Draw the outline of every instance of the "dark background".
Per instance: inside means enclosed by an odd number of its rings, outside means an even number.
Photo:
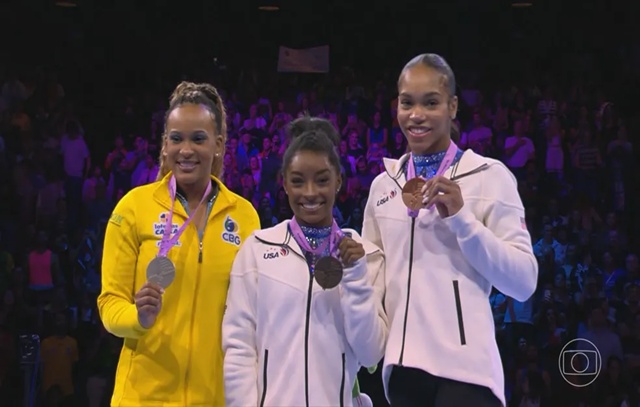
[[[633,17],[640,11],[638,2],[630,0],[580,2],[561,0],[535,0],[530,8],[513,8],[510,1],[501,0],[397,1],[349,2],[337,0],[275,0],[281,11],[264,12],[257,9],[262,0],[208,1],[79,0],[80,8],[56,8],[53,0],[4,0],[0,6],[1,57],[13,55],[26,62],[42,62],[63,65],[68,58],[77,58],[77,66],[85,71],[90,68],[112,75],[128,70],[135,82],[158,70],[188,70],[194,66],[213,66],[213,58],[235,66],[275,67],[278,46],[301,47],[330,44],[332,69],[347,65],[367,71],[379,71],[390,68],[395,73],[401,62],[426,49],[445,54],[454,66],[472,64],[480,70],[490,68],[497,80],[502,75],[514,73],[512,67],[525,68],[523,74],[541,70],[550,71],[569,58],[586,53],[595,55],[598,63],[609,68],[609,73],[632,68],[633,41],[639,37],[640,31]],[[576,71],[586,67],[575,66]]]
[[[0,59],[58,70],[58,77],[84,110],[94,110],[96,117],[103,114],[106,103],[122,92],[145,92],[150,89],[168,95],[175,84],[181,78],[210,81],[223,88],[233,88],[241,75],[260,75],[258,82],[271,87],[261,92],[273,96],[289,86],[282,84],[294,75],[276,74],[278,46],[283,45],[294,49],[329,44],[332,75],[348,66],[356,72],[356,81],[372,83],[382,80],[391,88],[404,62],[423,51],[444,54],[456,73],[459,87],[492,88],[527,82],[549,83],[561,87],[567,78],[577,79],[589,77],[588,84],[606,89],[621,111],[630,113],[636,103],[631,99],[639,91],[640,53],[640,28],[630,16],[639,15],[640,2],[630,0],[577,2],[565,0],[532,0],[532,7],[514,8],[509,0],[472,0],[347,2],[339,0],[273,0],[281,9],[275,13],[257,10],[264,0],[208,1],[77,0],[79,8],[56,8],[54,0],[0,0]],[[317,75],[307,75],[310,81],[323,80]],[[105,115],[100,121],[110,121]]]

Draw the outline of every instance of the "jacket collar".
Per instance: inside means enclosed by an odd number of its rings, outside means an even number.
[[[216,177],[212,175],[210,179],[218,185],[218,194],[210,214],[210,218],[230,207],[237,206],[237,196],[233,193]],[[171,198],[169,192],[169,181],[172,174],[170,171],[157,183],[153,192],[153,199],[160,204],[170,210],[172,205]],[[174,213],[184,217],[188,217],[182,205],[174,205]]]
[[[266,245],[285,246],[291,249],[299,255],[304,257],[304,253],[302,249],[293,237],[292,233],[290,231],[289,226],[290,220],[286,220],[270,228],[258,230],[255,231],[256,238]]]
[[[304,258],[304,252],[293,236],[289,228],[290,220],[286,220],[270,228],[255,231],[255,237],[264,244],[276,246],[285,246]],[[342,231],[347,234],[356,241],[364,245],[365,253],[368,254],[375,252],[378,248],[367,242],[363,241],[362,237],[353,229],[346,228],[342,228]]]
[[[400,178],[403,174],[403,168],[411,154],[407,153],[403,155],[398,159],[388,158],[387,157],[383,158],[383,163],[388,174],[393,178]]]
[[[454,166],[454,171],[449,177],[452,179],[458,179],[487,169],[489,166],[483,158],[483,157],[468,149],[464,151],[464,152],[457,166]],[[404,172],[404,168],[405,164],[410,157],[410,153],[406,153],[398,159],[386,158],[382,159],[387,173],[390,177],[398,182],[402,181],[402,186],[406,181],[406,175]]]

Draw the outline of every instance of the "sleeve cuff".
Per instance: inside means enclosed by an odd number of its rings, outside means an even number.
[[[143,336],[149,329],[143,327],[140,323],[138,319],[138,314],[135,303],[131,304],[129,308],[127,308],[123,316],[123,321],[125,322],[125,326],[133,327],[133,331],[139,336]]]
[[[353,266],[344,269],[343,280],[345,282],[350,282],[357,281],[365,277],[367,272],[367,264],[366,260],[367,254],[357,261]]]
[[[471,234],[475,221],[477,220],[475,216],[465,204],[459,212],[453,215],[443,219],[445,223],[453,233],[455,233],[457,237],[464,237]]]

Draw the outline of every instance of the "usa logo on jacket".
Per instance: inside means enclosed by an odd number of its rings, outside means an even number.
[[[274,259],[282,257],[286,257],[289,253],[289,249],[288,249],[284,247],[279,248],[273,247],[271,247],[267,249],[263,255],[263,258],[266,260]]]
[[[394,189],[392,191],[388,193],[384,193],[377,201],[376,206],[380,206],[386,203],[391,199],[393,199],[396,195],[397,197],[397,191],[398,190]]]
[[[228,215],[227,216],[223,225],[223,231],[221,236],[224,241],[237,246],[240,246],[241,242],[241,239],[238,233],[239,229],[238,223],[234,220]]]

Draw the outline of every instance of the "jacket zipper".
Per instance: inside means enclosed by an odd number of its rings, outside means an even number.
[[[188,393],[190,374],[190,370],[192,357],[193,341],[193,328],[195,323],[196,307],[198,296],[201,268],[199,265],[197,268],[196,282],[196,286],[193,299],[192,306],[192,310],[190,323],[189,338],[189,351],[185,374],[184,397],[185,401],[185,405],[188,405]]]
[[[215,199],[217,197],[217,193],[207,204],[205,215],[205,224],[203,228],[202,233],[198,230],[199,243],[198,262],[200,264],[202,264],[203,258],[203,247],[204,231],[208,222]]]
[[[199,241],[198,265],[196,275],[196,285],[192,305],[192,310],[190,323],[189,342],[189,351],[186,370],[185,373],[185,380],[184,395],[185,405],[188,405],[188,393],[192,355],[191,351],[193,348],[193,328],[195,323],[196,307],[198,296],[199,286],[201,275],[201,268],[203,253],[203,242],[205,230],[213,203],[213,202],[209,200],[205,214],[205,224],[201,233],[196,224],[195,226]]]
[[[403,327],[403,332],[402,336],[401,349],[399,359],[399,365],[402,366],[403,364],[403,360],[405,347],[406,335],[410,297],[411,283],[413,264],[414,241],[415,227],[415,217],[412,217],[411,226],[409,256],[409,267],[407,285],[407,294],[405,308]]]
[[[311,268],[309,268],[309,281],[307,301],[305,323],[305,339],[304,346],[305,368],[305,396],[306,406],[309,407],[309,367],[308,369],[309,361],[309,342],[310,320],[311,302],[312,298],[313,278],[313,272]]]
[[[267,381],[268,373],[267,375],[268,369],[268,359],[269,353],[268,349],[265,349],[264,356],[263,380],[263,389],[261,398],[260,407],[263,407],[266,399],[267,389]]]
[[[345,352],[344,354],[343,352],[341,356],[342,358],[342,374],[341,378],[340,395],[340,407],[344,407],[345,382],[346,378],[345,379],[346,358]]]
[[[459,280],[453,280],[453,286],[455,302],[457,315],[458,325],[461,345],[466,345],[466,338],[465,334],[463,318],[459,288]]]

